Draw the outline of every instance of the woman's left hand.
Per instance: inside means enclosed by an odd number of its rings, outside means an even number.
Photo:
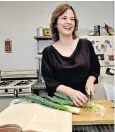
[[[95,94],[95,87],[94,84],[86,84],[86,92],[88,96],[90,95],[91,96],[91,98],[94,97],[94,94]],[[91,94],[91,95],[90,94]]]

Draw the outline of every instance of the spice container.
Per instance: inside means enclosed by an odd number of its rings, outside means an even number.
[[[38,37],[43,36],[43,29],[44,28],[40,27],[38,28],[37,29],[37,35]]]

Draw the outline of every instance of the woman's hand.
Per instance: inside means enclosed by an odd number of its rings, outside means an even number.
[[[94,76],[89,76],[89,78],[87,80],[86,85],[86,89],[85,89],[87,93],[88,96],[92,96],[90,97],[93,98],[95,93],[95,88],[94,83],[96,79]]]
[[[93,83],[91,84],[86,84],[86,92],[88,96],[92,96],[90,97],[93,98],[95,93],[95,87]],[[91,94],[92,95],[90,95],[90,94]]]
[[[88,100],[89,99],[85,96],[87,95],[85,95],[81,92],[77,90],[72,90],[69,94],[69,96],[77,107],[83,107],[84,105]]]

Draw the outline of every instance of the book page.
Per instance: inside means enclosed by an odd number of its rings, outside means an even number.
[[[35,130],[41,132],[72,132],[72,114],[67,112],[55,109],[50,108],[45,106],[39,105],[38,104],[38,109],[37,107],[36,112],[33,118],[26,128],[23,130]]]
[[[22,128],[26,127],[34,116],[35,112],[36,112],[36,108],[34,107],[37,107],[33,104],[14,104],[16,105],[12,105],[10,106],[0,113],[0,126],[7,124],[16,124],[20,126]]]
[[[10,124],[16,124],[20,126],[23,130],[34,130],[38,132],[71,132],[72,130],[72,114],[68,112],[66,112],[59,110],[51,108],[38,104],[33,103],[29,103],[27,104],[17,104],[9,106],[9,107],[2,112],[0,114],[0,127],[1,125]]]

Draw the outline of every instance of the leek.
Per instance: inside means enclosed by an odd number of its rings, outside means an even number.
[[[80,108],[70,106],[66,105],[58,104],[46,99],[45,97],[45,99],[39,96],[33,95],[27,95],[24,97],[28,100],[30,100],[34,103],[38,103],[42,105],[45,105],[49,107],[61,110],[73,113],[79,114],[80,112]]]

